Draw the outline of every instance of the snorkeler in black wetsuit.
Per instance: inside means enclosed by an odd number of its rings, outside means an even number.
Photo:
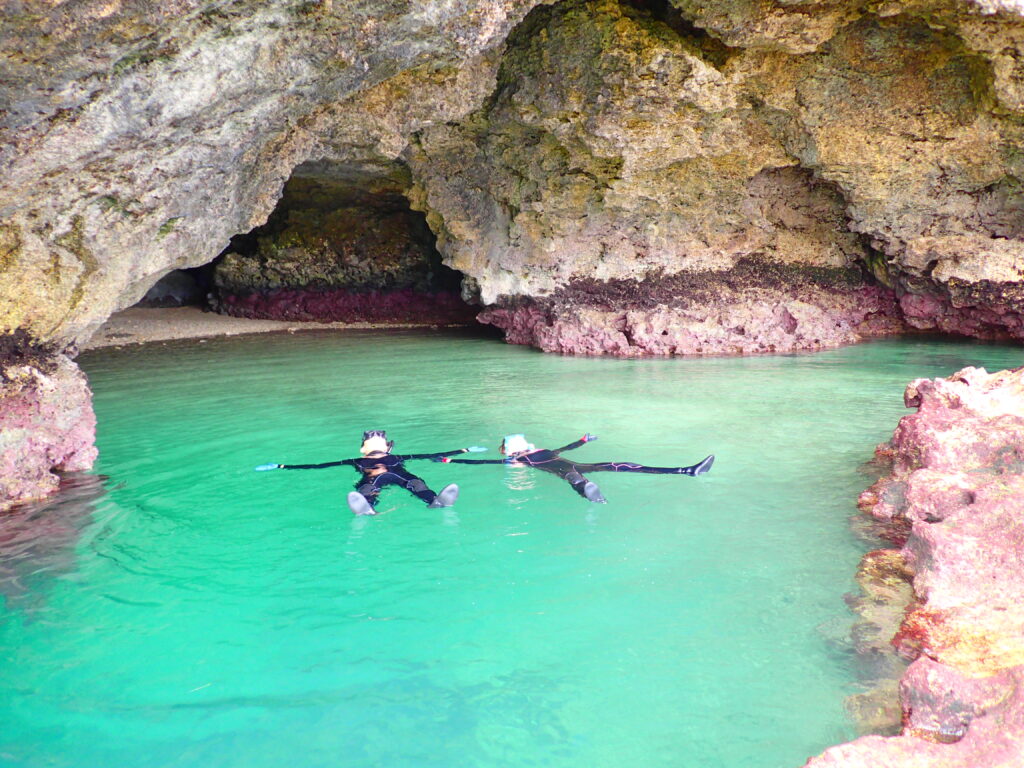
[[[276,469],[317,469],[348,465],[357,468],[364,477],[348,495],[348,505],[356,515],[376,515],[374,507],[382,489],[389,485],[399,485],[412,493],[432,508],[450,507],[455,503],[459,490],[457,484],[449,484],[438,493],[433,492],[421,478],[407,471],[403,465],[404,460],[431,459],[435,460],[465,452],[479,452],[487,449],[476,446],[439,453],[399,455],[390,454],[394,441],[388,441],[383,430],[364,431],[360,452],[363,457],[316,464],[285,465],[281,464],[268,464],[255,467],[257,471]]]
[[[537,449],[526,441],[525,436],[521,434],[506,436],[501,445],[500,451],[508,458],[496,460],[470,460],[441,457],[434,460],[449,463],[476,464],[508,464],[529,466],[558,475],[568,481],[579,494],[590,501],[600,503],[607,502],[598,486],[584,476],[584,472],[604,471],[664,474],[681,474],[693,476],[708,473],[714,461],[714,456],[710,455],[697,464],[686,467],[651,467],[625,462],[577,463],[560,457],[562,452],[577,448],[598,438],[588,433],[580,439],[555,450]]]

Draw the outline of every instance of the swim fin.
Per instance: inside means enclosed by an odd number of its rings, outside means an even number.
[[[427,508],[440,508],[453,506],[459,495],[459,489],[458,485],[453,483],[446,486],[438,493],[434,501],[429,504]]]
[[[701,475],[707,473],[711,468],[715,459],[714,455],[710,455],[697,464],[686,469],[691,470],[686,473],[692,476]]]
[[[353,491],[348,494],[347,499],[348,506],[355,515],[373,515],[377,514],[373,507],[363,495],[357,491]]]
[[[596,503],[608,503],[596,483],[592,481],[588,481],[583,488],[583,496],[590,501]]]

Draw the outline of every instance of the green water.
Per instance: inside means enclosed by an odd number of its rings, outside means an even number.
[[[969,363],[998,369],[1022,364],[1020,348],[916,340],[875,343],[815,355],[737,359],[623,361],[549,356],[462,333],[309,333],[105,350],[81,356],[95,392],[104,492],[85,487],[9,529],[0,576],[0,766],[271,768],[384,767],[785,768],[855,734],[842,699],[860,689],[863,672],[842,641],[850,619],[842,598],[866,544],[850,531],[856,496],[872,479],[861,467],[903,414],[902,389],[914,377],[946,375]],[[254,473],[261,462],[312,463],[354,456],[365,428],[387,428],[399,452],[426,452],[482,443],[495,452],[502,433],[524,431],[538,446],[557,447],[590,430],[601,438],[575,452],[580,461],[628,460],[653,464],[689,464],[714,451],[718,462],[707,477],[599,474],[607,505],[588,504],[557,478],[521,468],[410,463],[435,489],[455,480],[463,489],[455,510],[430,510],[399,489],[385,491],[377,518],[353,518],[342,501],[357,477],[351,469]]]

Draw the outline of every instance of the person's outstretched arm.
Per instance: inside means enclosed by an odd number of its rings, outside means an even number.
[[[499,464],[510,463],[509,459],[482,460],[460,459],[452,459],[445,456],[440,456],[433,461],[444,463],[475,464]]]
[[[347,459],[345,460],[315,464],[302,464],[296,465],[274,464],[276,463],[262,465],[255,468],[256,471],[262,471],[278,469],[318,469],[327,468],[345,465],[354,465],[357,459]]]
[[[591,442],[597,439],[597,436],[589,433],[586,433],[582,438],[567,445],[554,450],[553,453],[557,454],[566,451],[575,449],[586,443]]]
[[[440,460],[442,458],[468,452],[483,452],[487,450],[484,446],[471,446],[470,447],[462,448],[450,451],[433,453],[401,455],[396,457],[403,461],[409,460],[426,459]]]

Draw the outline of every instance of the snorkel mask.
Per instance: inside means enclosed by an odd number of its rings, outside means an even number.
[[[363,432],[363,441],[359,452],[364,455],[374,452],[390,453],[394,443],[393,441],[388,441],[384,430],[372,430]]]
[[[512,434],[504,437],[501,448],[501,452],[507,455],[531,451],[535,449],[534,445],[527,442],[524,434]]]

